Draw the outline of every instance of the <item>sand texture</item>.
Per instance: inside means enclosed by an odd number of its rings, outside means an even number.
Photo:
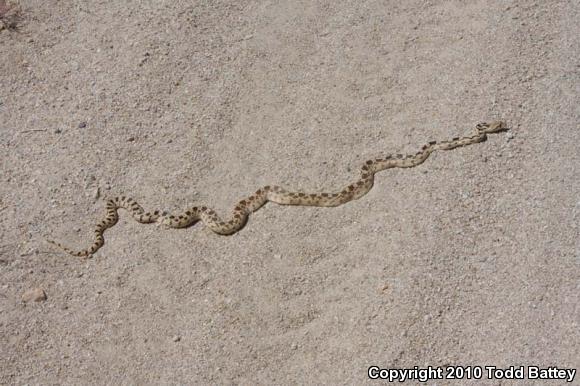
[[[367,367],[400,368],[453,365],[538,366],[580,369],[580,5],[575,1],[165,1],[93,1],[21,0],[19,24],[0,31],[0,384],[388,384],[367,379]],[[192,205],[206,205],[227,216],[235,202],[268,183],[306,192],[337,191],[356,179],[363,161],[393,153],[413,153],[430,140],[445,140],[471,133],[476,123],[504,119],[511,131],[492,135],[483,143],[435,154],[416,168],[388,170],[377,175],[373,189],[365,197],[336,208],[293,207],[268,204],[250,217],[248,224],[233,236],[219,236],[199,224],[180,231],[137,223],[123,211],[119,223],[105,233],[106,243],[90,260],[70,257],[44,241],[47,236],[79,249],[91,246],[94,226],[104,215],[104,198],[128,194],[148,209],[180,211]],[[429,385],[543,385],[546,381],[483,380],[429,381]]]

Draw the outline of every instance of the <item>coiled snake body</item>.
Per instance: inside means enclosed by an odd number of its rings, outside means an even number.
[[[245,224],[250,213],[255,212],[268,201],[283,205],[315,206],[322,207],[335,207],[364,196],[373,186],[375,174],[386,169],[395,168],[410,168],[422,164],[435,150],[449,150],[485,141],[488,134],[495,133],[507,130],[505,123],[501,121],[497,121],[490,123],[481,123],[477,125],[473,135],[440,142],[432,141],[425,145],[416,154],[404,155],[398,154],[366,161],[361,170],[360,178],[337,193],[312,193],[292,192],[278,186],[265,186],[236,204],[229,220],[222,220],[213,209],[203,206],[195,206],[176,216],[159,211],[147,212],[132,198],[120,196],[106,201],[106,217],[96,225],[94,232],[96,241],[87,249],[76,251],[58,242],[46,240],[72,255],[82,257],[90,256],[100,249],[104,244],[104,231],[118,222],[118,209],[122,208],[128,211],[138,223],[150,223],[157,222],[171,228],[181,228],[189,226],[200,220],[215,233],[222,235],[230,235],[241,229]]]

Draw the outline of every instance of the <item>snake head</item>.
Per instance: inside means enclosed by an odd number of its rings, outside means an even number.
[[[481,133],[495,133],[505,131],[509,129],[507,127],[504,121],[494,121],[490,123],[481,123],[477,124],[476,129]]]

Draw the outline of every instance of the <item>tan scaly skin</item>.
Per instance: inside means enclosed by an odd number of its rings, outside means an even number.
[[[90,256],[99,250],[104,244],[104,231],[116,224],[118,220],[118,209],[122,208],[128,211],[137,222],[144,223],[159,223],[170,228],[182,228],[190,226],[200,220],[209,228],[216,233],[222,235],[230,235],[241,229],[247,221],[249,214],[256,211],[268,201],[283,205],[313,206],[324,207],[335,207],[364,196],[372,188],[374,181],[374,175],[378,172],[392,168],[410,168],[422,164],[432,152],[439,150],[449,150],[485,141],[488,134],[496,133],[508,130],[504,122],[500,121],[489,123],[481,123],[477,125],[473,135],[440,142],[432,141],[423,146],[421,150],[414,154],[404,155],[398,154],[366,161],[361,170],[361,177],[355,182],[349,185],[337,193],[312,193],[292,192],[278,186],[266,186],[258,190],[253,194],[237,203],[232,212],[230,219],[226,220],[221,219],[214,210],[205,206],[195,206],[176,216],[159,211],[147,212],[136,202],[131,198],[120,196],[106,201],[106,217],[96,225],[94,232],[96,241],[87,249],[76,251],[60,243],[50,240],[46,240],[73,256],[86,257]]]

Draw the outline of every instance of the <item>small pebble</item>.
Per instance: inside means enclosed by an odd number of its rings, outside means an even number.
[[[59,128],[58,128],[54,130],[55,135],[56,134],[59,134],[63,131]]]
[[[85,128],[87,125],[87,123],[83,121],[78,124],[78,128]]]
[[[32,288],[34,289],[27,290],[22,296],[22,301],[25,302],[32,302],[30,301],[39,302],[44,301],[48,298],[47,297],[46,293],[40,288]]]
[[[172,338],[173,342],[179,342],[181,339],[181,337],[177,335]]]
[[[133,142],[135,139],[135,137],[133,136],[129,136],[131,137],[127,138],[128,143],[129,142]]]

